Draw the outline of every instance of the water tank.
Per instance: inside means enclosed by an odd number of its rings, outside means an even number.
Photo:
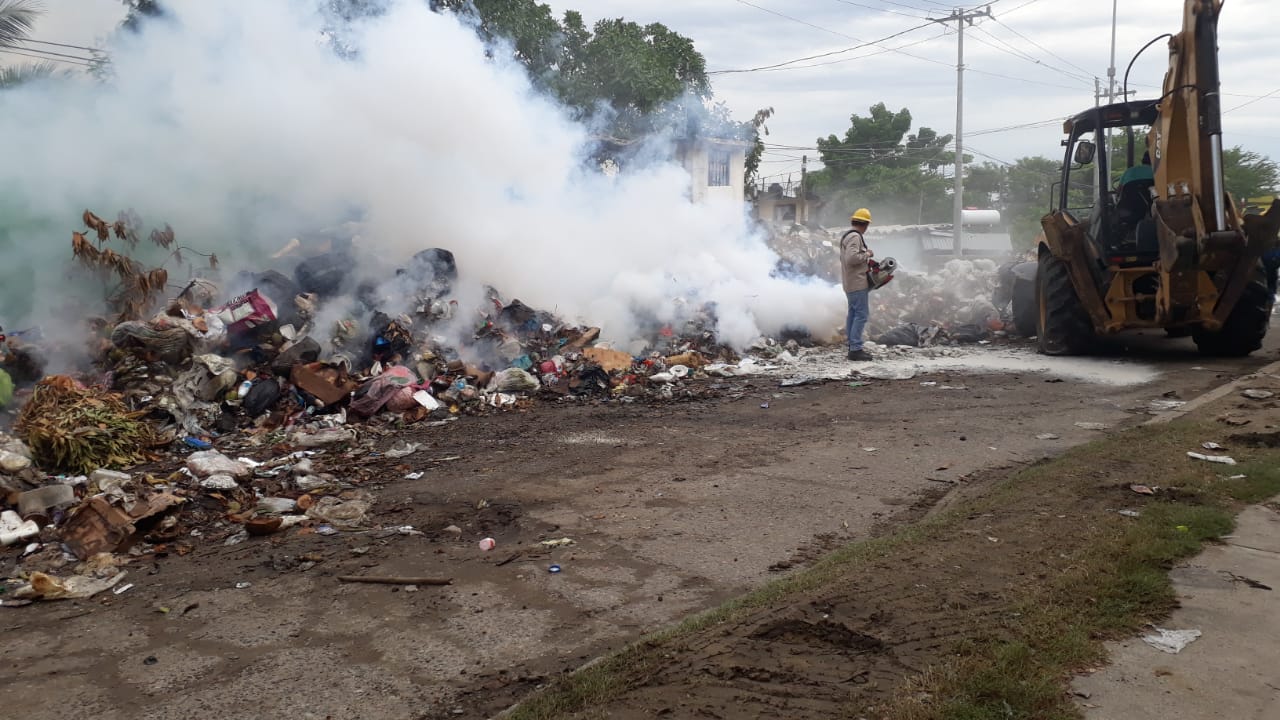
[[[998,225],[1001,220],[1000,214],[998,210],[990,209],[986,210],[968,209],[962,210],[962,224],[966,226],[973,225],[982,225],[991,226]]]

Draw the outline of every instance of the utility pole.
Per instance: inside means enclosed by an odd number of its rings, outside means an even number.
[[[798,212],[797,223],[807,226],[808,222],[807,185],[807,154],[802,155],[801,178],[800,188],[798,202]]]
[[[945,24],[956,22],[958,34],[957,87],[957,111],[955,141],[956,152],[954,190],[953,227],[953,254],[957,257],[962,255],[963,220],[963,181],[964,165],[963,142],[963,122],[964,28],[966,24],[972,25],[975,19],[981,17],[991,17],[990,5],[979,10],[958,8],[945,18],[929,18],[936,23]]]
[[[1114,103],[1116,88],[1116,67],[1115,63],[1116,51],[1116,35],[1118,8],[1118,0],[1113,0],[1113,17],[1111,39],[1111,46],[1110,65],[1108,71],[1109,84],[1108,85],[1108,104]]]
[[[1116,49],[1116,34],[1118,10],[1118,0],[1113,0],[1113,12],[1110,63],[1108,70],[1108,85],[1107,96],[1109,105],[1115,103],[1116,87],[1116,67],[1115,63]],[[1105,151],[1109,160],[1112,156],[1113,134],[1109,127],[1106,133],[1106,146]]]

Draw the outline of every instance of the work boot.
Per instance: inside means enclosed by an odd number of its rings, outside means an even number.
[[[864,350],[858,349],[860,350],[853,350],[849,351],[847,358],[849,361],[862,362],[872,361],[874,358]]]

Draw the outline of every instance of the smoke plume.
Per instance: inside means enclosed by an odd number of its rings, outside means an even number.
[[[42,312],[73,291],[61,280],[70,260],[69,235],[85,207],[113,218],[116,211],[132,207],[149,226],[170,222],[183,245],[217,254],[230,269],[272,267],[270,255],[303,229],[330,226],[361,216],[358,271],[376,279],[420,249],[442,246],[455,252],[462,281],[474,287],[491,284],[509,298],[604,328],[605,336],[625,344],[639,331],[638,318],[679,321],[686,308],[714,301],[722,339],[739,347],[793,324],[825,336],[838,322],[843,302],[830,285],[770,277],[777,258],[752,231],[742,211],[689,202],[689,175],[670,159],[671,144],[658,137],[645,151],[656,160],[610,177],[591,165],[592,133],[552,101],[534,92],[521,66],[487,56],[473,29],[451,14],[434,14],[420,1],[393,2],[387,13],[344,29],[343,39],[356,53],[336,53],[314,1],[218,3],[174,0],[167,17],[111,39],[111,73],[104,83],[87,77],[49,80],[0,94],[0,135],[8,144],[0,173],[0,239],[5,258],[0,322],[7,326],[43,319]]]

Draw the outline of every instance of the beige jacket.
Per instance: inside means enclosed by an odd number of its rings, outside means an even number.
[[[863,237],[858,231],[850,229],[840,240],[842,280],[844,291],[849,292],[868,289],[867,277],[868,263],[870,256]]]

